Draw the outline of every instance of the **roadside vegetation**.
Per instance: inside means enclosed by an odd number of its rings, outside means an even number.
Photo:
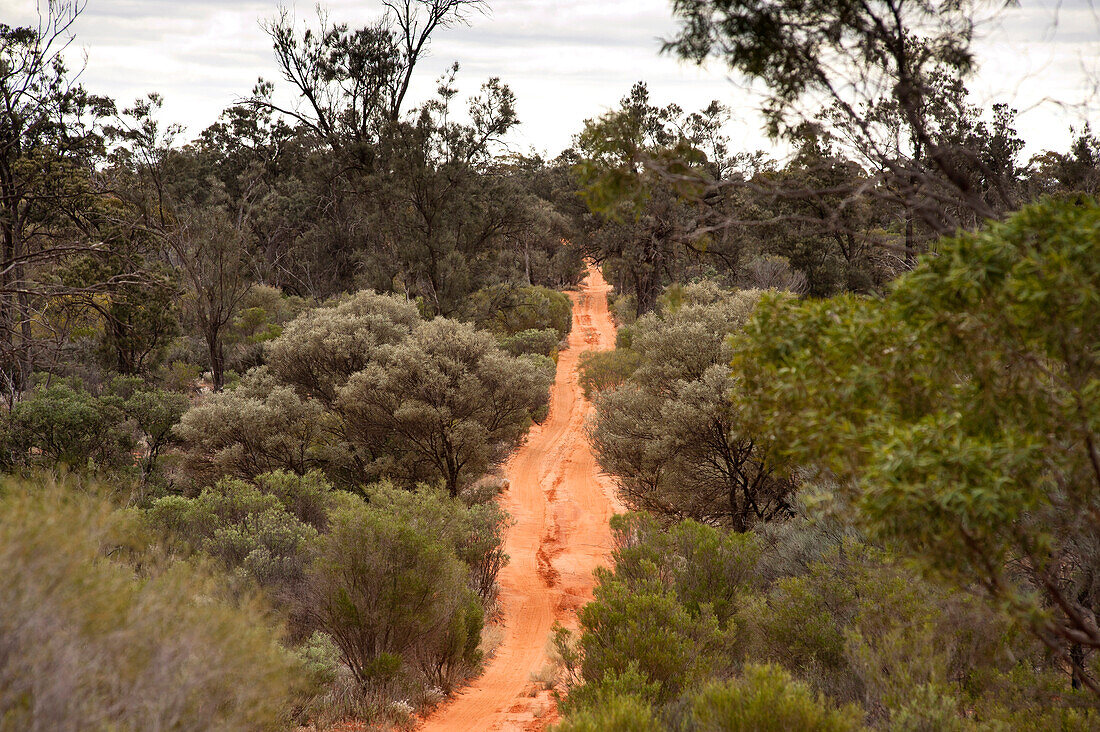
[[[693,304],[710,285],[693,286],[626,328],[639,365],[617,385],[600,388],[590,429],[600,463],[617,481],[621,498],[636,512],[615,518],[613,568],[600,571],[595,601],[580,612],[580,633],[559,632],[555,640],[566,730],[801,729],[1095,729],[1100,722],[1095,535],[1100,486],[1093,451],[1098,423],[1095,310],[1100,294],[1100,205],[1084,198],[1042,201],[978,232],[944,240],[881,299],[852,296],[802,301],[782,293],[728,292],[725,303],[748,302],[752,314],[704,326],[723,306]],[[685,349],[673,358],[658,346],[678,341]],[[702,389],[710,373],[722,377],[709,392]],[[789,721],[774,710],[779,697]]]
[[[37,26],[0,29],[0,730],[323,729],[349,722],[404,729],[477,674],[491,657],[509,517],[497,504],[503,462],[547,414],[558,357],[574,321],[570,296],[589,264],[603,267],[619,332],[615,350],[581,355],[578,382],[595,406],[587,437],[629,512],[612,520],[616,547],[576,630],[554,632],[552,674],[563,730],[1100,730],[1100,139],[1085,125],[1062,152],[1020,138],[1011,106],[979,106],[969,94],[978,3],[673,1],[678,30],[665,49],[686,61],[722,63],[763,93],[766,130],[791,156],[729,148],[727,107],[717,102],[695,111],[655,103],[642,81],[555,158],[516,154],[506,143],[519,121],[513,91],[493,77],[468,94],[456,64],[425,101],[406,98],[436,31],[469,23],[480,0],[394,0],[365,28],[281,12],[264,21],[279,83],[262,80],[208,128],[190,136],[162,116],[158,94],[123,105],[83,87],[69,47],[83,4],[46,2]]]

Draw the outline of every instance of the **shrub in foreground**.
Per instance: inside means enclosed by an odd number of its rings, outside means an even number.
[[[247,601],[234,605],[219,599],[215,580],[181,563],[152,578],[137,577],[132,569],[107,559],[108,550],[127,534],[126,518],[94,500],[65,488],[45,488],[8,480],[0,491],[0,565],[5,568],[0,590],[0,730],[55,731],[94,729],[130,730],[287,729],[303,676],[298,663],[276,643],[277,634],[257,606]]]
[[[446,689],[479,661],[478,650],[483,617],[477,595],[469,588],[469,571],[445,540],[388,508],[347,495],[343,504],[331,514],[329,529],[318,541],[317,555],[309,571],[303,598],[303,613],[333,638],[343,660],[363,687],[383,686],[414,670]]]

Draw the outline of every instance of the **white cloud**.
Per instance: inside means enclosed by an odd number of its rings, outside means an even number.
[[[646,80],[657,103],[676,102],[686,109],[701,107],[715,97],[734,108],[736,120],[730,130],[734,143],[746,148],[765,146],[753,98],[727,80],[723,69],[700,69],[659,54],[660,39],[675,32],[668,0],[495,0],[491,13],[471,18],[471,26],[448,29],[437,36],[412,94],[422,98],[432,92],[435,78],[455,59],[462,64],[461,87],[471,93],[488,76],[499,76],[516,91],[523,126],[512,141],[519,150],[531,147],[554,153],[566,146],[585,120],[613,107],[636,80]],[[258,23],[276,12],[277,2],[256,0],[91,0],[76,27],[79,45],[87,49],[88,61],[83,80],[88,87],[126,102],[153,90],[165,95],[165,119],[184,122],[193,135],[215,120],[221,110],[249,91],[258,76],[277,80],[268,42]],[[1077,102],[1089,92],[1085,71],[1098,72],[1098,20],[1088,0],[1072,0],[1054,5],[1055,0],[1010,10],[983,30],[980,74],[971,86],[981,102],[1006,101],[1025,111],[1019,124],[1032,149],[1064,146],[1068,124],[1081,124],[1081,110],[1040,103],[1048,98]],[[330,17],[356,26],[378,15],[380,4],[361,0],[329,0]],[[36,0],[0,0],[0,17],[10,24],[29,22],[34,16]],[[301,19],[312,17],[314,4],[306,0],[291,5]]]

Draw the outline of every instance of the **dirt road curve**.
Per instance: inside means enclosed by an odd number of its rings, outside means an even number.
[[[547,421],[536,427],[506,467],[510,487],[501,500],[516,522],[507,536],[507,550],[512,560],[500,575],[505,637],[483,675],[451,702],[439,709],[419,728],[425,732],[476,732],[541,729],[556,717],[552,700],[530,678],[546,666],[546,642],[554,620],[573,625],[575,610],[591,598],[593,568],[605,563],[610,547],[608,519],[618,508],[609,483],[600,476],[582,429],[590,408],[577,383],[576,365],[581,351],[613,349],[616,333],[607,309],[606,294],[609,288],[598,269],[592,267],[574,298],[573,325],[568,347],[560,355]]]

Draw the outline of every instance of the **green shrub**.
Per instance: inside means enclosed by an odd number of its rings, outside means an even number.
[[[497,502],[492,500],[471,506],[449,496],[444,490],[421,486],[415,491],[405,490],[384,482],[367,488],[367,497],[371,504],[399,517],[414,529],[433,534],[452,548],[456,556],[468,566],[470,573],[470,587],[487,603],[496,597],[496,576],[509,559],[504,550],[504,535],[509,520],[507,515]]]
[[[763,552],[759,538],[753,534],[730,533],[689,520],[665,528],[652,516],[638,512],[612,516],[611,525],[616,544],[612,557],[614,562],[616,579],[629,585],[646,583],[652,576],[653,568],[657,567],[662,580],[688,612],[698,615],[706,609],[724,627],[736,613],[738,596],[755,583],[756,566]]]
[[[132,377],[122,377],[114,380],[111,386],[111,393],[126,399],[122,404],[123,413],[128,417],[141,452],[139,463],[143,489],[156,471],[158,460],[163,450],[175,441],[173,430],[190,405],[187,395],[177,392],[149,388],[147,384]]]
[[[514,356],[533,354],[554,358],[557,353],[557,348],[562,336],[553,328],[525,330],[515,334],[500,338],[500,346],[502,350]]]
[[[636,299],[632,294],[620,295],[615,295],[609,292],[608,301],[610,312],[616,323],[620,326],[628,326],[634,323],[638,316]]]
[[[739,678],[725,683],[717,682],[706,685],[692,697],[689,729],[695,732],[786,732],[793,730],[812,732],[852,732],[862,729],[861,712],[856,708],[835,709],[780,667],[767,665],[748,665]]]
[[[3,484],[0,506],[0,565],[5,569],[0,586],[0,729],[29,731],[99,729],[135,730],[286,729],[292,726],[291,711],[303,702],[301,666],[275,642],[278,635],[258,605],[248,600],[232,605],[220,599],[216,582],[188,565],[178,564],[152,577],[138,578],[132,569],[107,560],[107,550],[131,533],[124,516],[66,486],[44,488],[11,480]]]
[[[583,351],[579,357],[578,369],[580,373],[579,382],[587,399],[592,399],[598,394],[615,388],[627,380],[641,364],[641,356],[636,352],[628,348],[609,351]]]
[[[305,565],[309,560],[308,550],[317,541],[318,531],[290,511],[280,495],[266,491],[262,481],[255,485],[239,480],[224,479],[193,499],[173,495],[155,501],[147,513],[153,525],[184,541],[189,551],[201,551],[219,560],[226,569],[247,577],[276,592],[296,586],[302,579]],[[286,482],[284,475],[274,477],[274,482]]]
[[[355,490],[384,476],[408,485],[443,480],[454,496],[504,460],[535,420],[545,418],[555,365],[549,358],[536,354],[515,357],[501,351],[492,335],[461,322],[441,318],[421,323],[413,305],[395,297],[361,292],[336,307],[316,309],[291,322],[280,337],[269,343],[269,366],[250,370],[238,387],[212,396],[186,413],[176,431],[187,447],[187,466],[197,481],[209,483],[224,475],[247,479],[278,469],[301,474],[318,467],[339,487]]]
[[[573,685],[567,697],[559,701],[558,709],[563,716],[572,720],[583,715],[586,710],[597,710],[614,703],[615,698],[629,697],[644,701],[655,699],[660,692],[660,684],[649,680],[638,668],[637,664],[631,663],[623,672],[609,671],[600,678],[587,683]],[[555,629],[554,644],[559,647],[563,641],[568,642],[569,632],[558,624]]]
[[[654,715],[652,708],[640,697],[628,695],[613,695],[601,700],[600,704],[579,711],[571,715],[559,725],[553,728],[555,732],[661,732],[667,728],[660,724]]]
[[[830,497],[875,542],[892,546],[940,579],[949,578],[957,591],[985,601],[991,609],[1007,608],[1058,656],[1074,660],[1078,682],[1100,699],[1100,688],[1085,670],[1099,644],[1100,560],[1093,517],[1097,506],[1097,435],[1100,428],[1100,334],[1096,327],[1100,295],[1100,204],[1092,197],[1065,201],[1045,199],[978,230],[943,240],[909,272],[898,278],[886,300],[844,297],[798,303],[767,298],[735,341],[733,361],[744,397],[744,420],[768,431],[788,459],[834,476]]]
[[[479,327],[503,335],[512,335],[531,330],[555,329],[559,340],[570,332],[572,325],[572,301],[564,293],[542,286],[520,286],[508,284],[499,284],[481,289],[469,296],[463,316]]]
[[[367,503],[350,496],[330,516],[329,530],[318,541],[317,555],[309,571],[302,599],[303,612],[331,637],[360,685],[365,688],[390,682],[409,667],[447,689],[479,662],[478,650],[482,618],[477,596],[469,589],[469,571],[445,540],[437,537],[433,527],[420,526],[390,508]]]
[[[134,446],[131,433],[122,426],[126,418],[122,399],[114,395],[96,396],[91,393],[75,378],[36,385],[29,395],[15,405],[10,414],[10,438],[20,459],[25,460],[29,456],[40,455],[51,463],[64,463],[80,469],[92,462],[101,466],[125,465],[129,460],[129,452]]]
[[[644,579],[636,578],[629,584],[619,580],[607,570],[597,569],[598,584],[594,601],[581,609],[579,616],[582,633],[580,641],[583,650],[582,673],[586,683],[598,682],[610,673],[622,674],[633,667],[658,688],[653,700],[665,704],[685,689],[716,672],[721,662],[718,652],[724,642],[718,622],[706,607],[697,616],[689,612],[661,582],[655,566],[651,564],[651,575]]]

